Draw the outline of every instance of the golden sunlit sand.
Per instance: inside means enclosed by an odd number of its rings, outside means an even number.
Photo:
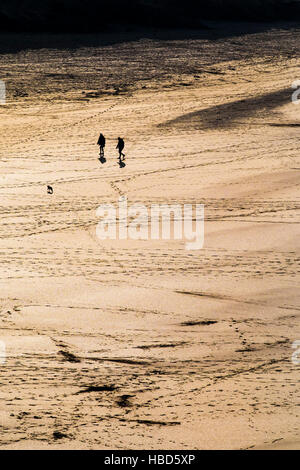
[[[243,35],[235,34],[212,38],[190,37],[183,32],[161,38],[107,37],[101,46],[96,36],[83,41],[61,38],[49,48],[39,47],[28,38],[28,48],[1,53],[0,77],[7,84],[7,104],[0,107],[0,199],[1,312],[0,339],[6,343],[6,363],[1,365],[0,440],[2,449],[210,449],[299,448],[299,365],[292,363],[292,343],[299,339],[299,165],[300,107],[291,103],[292,83],[299,78],[299,29],[276,26]],[[97,209],[103,203],[117,204],[120,196],[127,196],[128,203],[205,204],[205,238],[203,250],[186,251],[184,240],[158,241],[101,241],[96,237]],[[126,168],[117,166],[116,139],[120,135],[125,138]],[[97,141],[100,130],[107,138],[105,165],[99,164]],[[47,194],[47,185],[53,186],[54,195]]]

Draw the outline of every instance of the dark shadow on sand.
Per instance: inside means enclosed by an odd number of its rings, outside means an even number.
[[[270,123],[267,125],[274,127],[300,127],[300,123]]]
[[[239,124],[241,120],[257,115],[258,118],[266,115],[276,108],[286,104],[291,100],[291,89],[282,89],[277,91],[253,97],[211,107],[194,112],[182,115],[172,120],[159,124],[159,127],[167,127],[174,126],[179,128],[182,127],[192,129],[208,129],[218,127],[228,128]]]
[[[104,32],[86,33],[38,33],[24,32],[12,33],[8,32],[4,33],[0,31],[0,54],[13,54],[24,50],[51,49],[65,49],[74,50],[85,47],[102,47],[145,39],[157,41],[211,40],[211,41],[266,32],[271,29],[292,30],[300,29],[299,22],[293,22],[289,21],[257,23],[252,22],[219,22],[205,21],[199,29],[170,29],[148,28],[119,28]]]

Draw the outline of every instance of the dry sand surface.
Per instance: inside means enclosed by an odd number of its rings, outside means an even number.
[[[0,186],[1,208],[0,243],[1,268],[0,283],[1,297],[0,340],[6,342],[6,362],[0,366],[0,441],[2,449],[204,449],[299,448],[299,365],[292,364],[292,342],[299,339],[299,193],[300,107],[291,103],[291,83],[299,78],[300,28],[280,25],[253,27],[246,35],[223,30],[209,37],[182,32],[150,37],[83,37],[23,37],[20,49],[15,36],[1,37],[0,78],[7,83],[8,104],[0,107]],[[184,241],[101,241],[96,237],[97,207],[103,203],[117,204],[120,195],[126,195],[129,203],[201,203],[205,205],[205,243],[201,251],[186,251]],[[127,166],[118,168],[115,148],[118,135],[126,137]],[[97,141],[100,130],[107,136],[106,165],[99,164]],[[54,187],[54,195],[47,194],[47,183]]]

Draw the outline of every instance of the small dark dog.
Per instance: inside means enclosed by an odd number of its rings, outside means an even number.
[[[47,193],[49,194],[53,194],[53,189],[49,184],[47,187]]]

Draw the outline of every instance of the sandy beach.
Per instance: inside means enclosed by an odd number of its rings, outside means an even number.
[[[233,26],[229,35],[228,26],[201,33],[181,31],[137,35],[33,36],[2,35],[0,51],[0,79],[6,83],[7,104],[0,106],[0,190],[1,212],[0,239],[0,340],[5,344],[6,356],[0,367],[0,449],[299,449],[299,364],[292,362],[293,342],[300,339],[299,314],[299,190],[300,108],[291,101],[293,81],[300,80],[299,65],[300,28],[289,24]],[[185,240],[101,240],[96,236],[97,208],[104,203],[117,204],[120,196],[126,196],[129,204],[203,204],[205,208],[205,238],[202,250],[185,250]],[[117,165],[116,138],[121,135],[125,138],[126,168]],[[106,136],[106,164],[99,164],[97,141],[100,131]],[[53,195],[47,194],[47,185],[53,186]]]

